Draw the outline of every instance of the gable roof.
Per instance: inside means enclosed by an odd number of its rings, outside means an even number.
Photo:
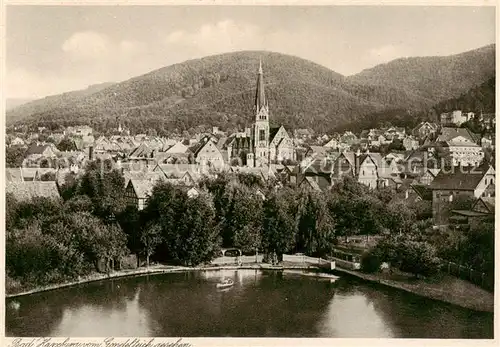
[[[129,181],[132,180],[147,180],[151,181],[155,183],[163,179],[165,179],[165,175],[161,172],[155,171],[124,171],[123,174],[125,181],[125,186],[127,186]]]
[[[157,163],[165,163],[169,160],[169,163],[175,163],[179,162],[189,163],[190,156],[191,152],[187,151],[189,152],[183,153],[173,153],[159,152],[155,153],[154,158],[155,159]]]
[[[166,153],[172,154],[173,153],[185,153],[188,151],[188,147],[181,142],[176,142],[175,144],[170,147],[166,150]]]
[[[128,184],[128,185],[133,187],[132,188],[139,199],[145,199],[149,197],[151,195],[155,182],[148,180],[139,180],[131,179]]]
[[[131,152],[129,156],[132,157],[137,157],[148,158],[152,157],[152,154],[154,150],[148,146],[148,145],[143,142],[136,148]]]
[[[238,134],[232,134],[225,142],[222,148],[226,148],[231,146],[234,150],[250,150],[252,147],[252,138],[249,136],[242,136]]]
[[[429,168],[424,172],[428,172],[434,177],[436,177],[439,173],[442,170],[438,168]]]
[[[195,157],[198,157],[198,155],[206,146],[213,145],[214,149],[216,149],[219,153],[223,154],[222,153],[220,149],[217,145],[211,138],[207,137],[205,137],[196,145],[190,148],[190,150],[194,153]]]
[[[23,200],[29,200],[35,197],[60,198],[56,183],[55,181],[30,181],[26,182],[8,182],[6,185],[6,193],[12,193],[16,199]]]
[[[428,186],[415,184],[411,184],[410,186],[422,200],[432,201],[432,188],[431,190]]]
[[[300,185],[306,184],[311,188],[316,191],[321,191],[321,189],[319,185],[314,179],[313,177],[307,176],[308,177],[304,177],[304,178]]]
[[[278,132],[281,127],[271,127],[269,133],[269,142],[273,142],[272,141]]]
[[[338,142],[338,139],[337,138],[333,138],[328,141],[328,142],[323,145],[324,147],[328,147],[337,146]]]
[[[308,174],[319,174],[321,173],[326,174],[330,174],[334,172],[336,167],[337,159],[341,154],[336,153],[329,156],[319,157],[315,158],[302,168],[303,173]]]
[[[437,124],[426,121],[421,121],[413,130],[413,131],[417,131],[423,126],[429,127],[430,128],[434,130],[437,130],[438,126]]]
[[[469,169],[461,168],[457,168],[451,173],[440,171],[430,185],[429,188],[433,190],[474,190],[478,185],[486,173],[485,168],[475,168]]]
[[[463,137],[468,140],[472,142],[476,142],[475,141],[471,132],[466,128],[455,128],[443,127],[441,130],[441,134],[437,137],[436,142],[449,142],[458,137]]]
[[[157,164],[153,170],[154,171],[159,171],[163,172],[166,177],[169,178],[175,177],[176,178],[180,178],[184,175],[187,170],[193,175],[199,174],[200,169],[199,165],[193,164]]]
[[[309,176],[305,176],[304,178],[299,185],[307,184],[309,187],[316,191],[321,192],[326,190],[330,187],[330,183],[328,179],[324,177],[320,176],[313,177]]]
[[[286,130],[283,125],[282,125],[278,127],[274,127],[270,129],[269,142],[270,143],[272,142],[277,134],[280,130],[282,128],[288,136],[288,132],[287,134]]]
[[[490,213],[494,213],[495,211],[495,197],[480,197],[474,204],[472,208],[472,210],[475,210],[478,204],[482,204]]]
[[[25,154],[26,156],[31,155],[42,155],[44,151],[48,148],[50,148],[50,146],[46,144],[42,145],[35,144],[29,146]]]

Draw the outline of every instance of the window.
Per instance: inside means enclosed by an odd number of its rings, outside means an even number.
[[[260,129],[259,132],[259,141],[265,141],[265,131],[264,129]]]

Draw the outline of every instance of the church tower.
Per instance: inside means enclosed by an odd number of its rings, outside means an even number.
[[[258,166],[268,162],[269,158],[269,138],[270,134],[269,119],[269,113],[268,104],[265,95],[263,75],[262,65],[260,61],[257,83],[255,101],[255,122],[253,131],[254,153],[255,161]]]

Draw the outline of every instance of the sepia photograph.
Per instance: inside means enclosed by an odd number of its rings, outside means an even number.
[[[5,73],[2,83],[5,105],[5,235],[5,336],[11,338],[43,337],[254,338],[494,339],[495,236],[496,6],[423,6],[311,5],[258,5],[5,5]],[[52,347],[47,339],[16,347]],[[150,346],[130,338],[127,347]]]

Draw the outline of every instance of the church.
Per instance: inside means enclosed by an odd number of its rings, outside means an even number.
[[[257,79],[254,109],[254,122],[252,127],[231,135],[226,142],[226,147],[230,163],[236,159],[243,165],[255,167],[267,166],[271,164],[275,164],[290,160],[295,160],[295,151],[293,141],[283,126],[277,127],[270,127],[270,118],[269,107],[265,93],[262,63],[260,62]]]

